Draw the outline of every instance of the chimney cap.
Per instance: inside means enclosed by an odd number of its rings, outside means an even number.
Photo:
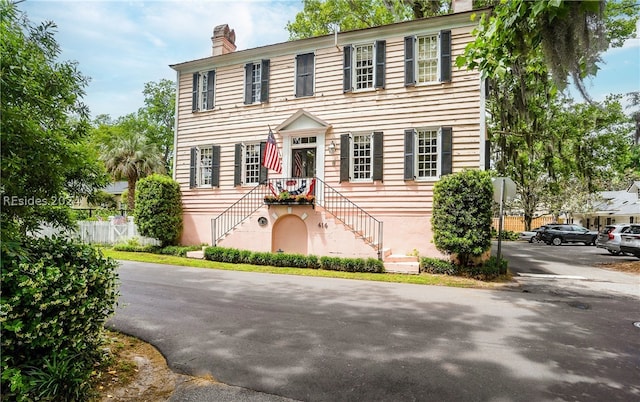
[[[223,24],[215,27],[213,33],[213,37],[216,38],[225,38],[231,42],[233,44],[235,44],[235,38],[236,40],[235,32],[234,30],[229,28],[228,24]]]

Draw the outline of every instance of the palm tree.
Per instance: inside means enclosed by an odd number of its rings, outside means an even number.
[[[154,144],[149,143],[146,137],[142,136],[123,136],[102,147],[102,153],[101,158],[105,164],[107,171],[117,180],[127,179],[128,185],[128,210],[133,212],[135,201],[135,189],[137,181],[141,178],[153,173],[164,173],[165,166],[162,154]]]

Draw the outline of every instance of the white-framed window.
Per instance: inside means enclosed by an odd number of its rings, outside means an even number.
[[[405,86],[411,86],[423,84],[446,83],[451,82],[452,78],[452,62],[451,49],[452,39],[450,30],[442,30],[437,33],[431,33],[415,36],[408,36],[404,38],[404,76]]]
[[[352,133],[350,166],[350,176],[352,181],[372,181],[373,149],[373,133]]]
[[[340,182],[367,182],[382,181],[384,176],[383,135],[383,131],[376,131],[372,132],[356,132],[340,134]]]
[[[372,43],[352,45],[345,45],[343,49],[343,92],[348,92],[367,91],[379,89],[384,89],[385,85],[386,55],[386,40],[377,40]]]
[[[363,45],[354,45],[353,55],[354,59],[353,65],[354,67],[353,71],[354,77],[354,90],[362,90],[374,88],[374,71],[375,67],[374,58],[374,44],[365,44]]]
[[[203,147],[197,147],[197,162],[196,187],[212,187],[212,178],[213,156],[213,146],[205,146]]]
[[[215,70],[204,71],[193,74],[192,108],[193,112],[199,111],[210,110],[214,108],[215,84]]]
[[[453,131],[451,126],[443,126],[439,127],[426,127],[405,129],[405,153],[404,180],[430,181],[438,180],[442,176],[452,173],[453,169]]]
[[[417,179],[433,179],[440,176],[439,155],[439,130],[434,128],[424,128],[422,129],[417,129],[415,137],[415,165],[414,169]]]
[[[260,157],[260,143],[249,143],[243,144],[242,175],[242,182],[246,185],[255,185],[259,184],[260,168],[261,164]]]
[[[255,62],[252,66],[251,75],[251,103],[260,102],[261,94],[261,64]]]
[[[245,63],[245,73],[244,102],[247,106],[248,105],[264,102],[268,102],[269,96],[269,83],[270,59],[264,59],[258,62]]]
[[[432,35],[417,37],[417,83],[426,83],[437,82],[439,79],[439,54],[438,37],[437,33]]]

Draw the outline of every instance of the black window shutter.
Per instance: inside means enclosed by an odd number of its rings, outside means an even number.
[[[412,129],[408,129],[404,131],[405,138],[404,139],[404,180],[414,180],[414,143],[415,131]]]
[[[215,70],[214,72],[213,70],[208,72],[207,85],[207,110],[209,110],[213,109],[214,105],[214,99],[215,77]]]
[[[452,127],[441,127],[441,139],[442,143],[441,148],[441,176],[447,175],[452,173]]]
[[[261,60],[261,102],[269,102],[269,85],[270,63],[270,59]]]
[[[375,72],[375,88],[385,88],[385,78],[386,56],[386,41],[382,40],[378,40],[375,44],[376,69]]]
[[[373,135],[373,180],[382,181],[383,179],[383,132],[374,132]]]
[[[242,183],[242,151],[243,147],[241,143],[235,144],[234,161],[234,186],[240,186]]]
[[[296,56],[296,97],[311,96],[313,95],[313,79],[314,57],[314,53],[309,53]]]
[[[306,58],[305,65],[306,72],[306,76],[304,88],[304,95],[311,96],[314,94],[314,72],[315,56],[313,53],[309,53]]]
[[[266,142],[261,142],[260,145],[260,162],[259,179],[259,183],[261,184],[265,184],[267,183],[268,175],[268,170],[262,163],[264,159],[264,156],[266,148]]]
[[[190,176],[189,187],[194,189],[197,185],[196,179],[197,169],[197,147],[192,147],[190,150],[190,169],[189,178]]]
[[[349,134],[342,134],[340,137],[340,182],[349,181],[350,159],[350,138]]]
[[[486,170],[490,170],[491,168],[491,141],[487,138],[485,141],[485,146],[484,155],[485,153],[484,168]]]
[[[244,103],[246,104],[251,104],[252,102],[252,73],[253,63],[248,63],[246,64],[245,65],[245,80]]]
[[[404,48],[405,56],[404,54],[405,74],[405,86],[411,86],[415,85],[416,81],[415,76],[415,56],[414,58],[415,36],[408,36],[404,38]]]
[[[192,97],[192,111],[195,112],[198,110],[198,87],[199,73],[194,73],[193,76]]]
[[[442,30],[440,33],[440,81],[443,82],[450,82],[452,77],[451,48],[451,30]]]
[[[351,92],[353,88],[352,87],[352,45],[345,45],[343,49],[343,92]]]
[[[220,175],[220,165],[221,147],[214,145],[212,148],[212,170],[211,187],[220,187],[219,181]]]

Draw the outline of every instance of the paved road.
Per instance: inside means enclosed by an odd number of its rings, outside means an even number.
[[[560,246],[552,246],[540,243],[517,242],[502,242],[502,250],[505,257],[509,262],[509,268],[514,274],[515,279],[523,289],[530,292],[605,297],[626,297],[640,299],[640,276],[636,274],[625,273],[607,269],[605,264],[620,262],[639,262],[637,258],[632,256],[613,256],[604,249],[578,244],[564,244]],[[492,250],[494,254],[498,251],[495,241]]]
[[[109,325],[153,343],[165,356],[172,370],[193,375],[209,374],[224,383],[264,393],[245,395],[243,400],[277,400],[272,395],[307,401],[530,401],[534,400],[627,401],[640,399],[640,329],[632,324],[640,319],[637,299],[513,291],[478,290],[210,270],[124,262],[121,268],[121,305]],[[217,400],[217,394],[191,394],[174,400]]]

